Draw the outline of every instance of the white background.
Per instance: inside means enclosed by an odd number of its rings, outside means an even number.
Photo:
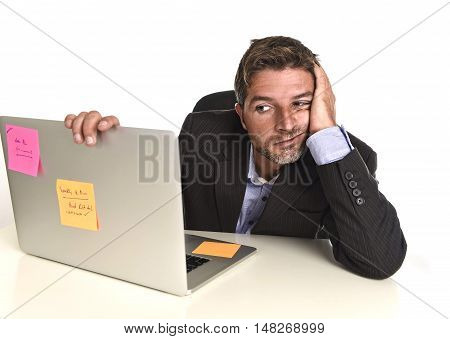
[[[321,63],[335,87],[338,123],[371,146],[378,154],[378,172],[379,188],[396,208],[408,245],[408,253],[403,266],[393,278],[405,288],[404,298],[413,305],[423,304],[423,317],[441,317],[430,306],[447,316],[450,312],[448,251],[450,171],[449,65],[450,56],[449,39],[450,6],[446,7],[397,40],[402,35],[446,3],[440,1],[408,2],[377,1],[369,3],[355,2],[287,1],[86,1],[17,1],[7,0],[3,2],[123,88],[117,86],[0,3],[0,115],[18,116],[62,120],[66,114],[95,109],[106,115],[118,115],[123,126],[178,130],[187,114],[201,97],[212,92],[232,89],[237,66],[251,39],[274,35],[290,36],[298,39],[320,56]],[[13,220],[5,168],[0,164],[0,226],[10,225]],[[168,122],[148,107],[149,106],[173,123]]]

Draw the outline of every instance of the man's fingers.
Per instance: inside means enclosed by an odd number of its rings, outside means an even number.
[[[325,91],[330,90],[331,90],[331,84],[329,80],[327,75],[323,69],[323,68],[316,64],[314,65],[314,69],[316,80],[316,86],[314,96],[318,96],[322,95]]]
[[[68,114],[65,118],[64,123],[66,128],[67,128],[71,129],[72,127],[73,120],[77,117],[76,116],[75,114]]]
[[[113,116],[107,116],[102,118],[98,125],[98,130],[102,131],[106,131],[113,127],[121,125],[117,117]]]
[[[323,69],[317,65],[314,65],[314,69],[316,80],[316,89],[323,90],[327,88],[328,79]]]
[[[89,113],[85,112],[81,112],[72,122],[72,130],[73,136],[75,143],[79,144],[83,143],[84,139],[82,132],[83,120],[84,122],[85,116]]]
[[[82,112],[77,116],[73,114],[70,114],[65,117],[64,123],[66,127],[72,129],[73,136],[75,143],[80,144],[84,142],[89,146],[92,146],[96,144],[98,131],[106,131],[113,127],[121,125],[117,117],[113,116],[102,117],[100,113],[96,111],[91,111],[89,112]]]
[[[97,127],[102,117],[99,112],[95,111],[90,111],[86,116],[84,120],[83,127],[82,127],[86,145],[90,146],[95,145],[97,136]]]

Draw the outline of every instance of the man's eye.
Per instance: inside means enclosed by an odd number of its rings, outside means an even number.
[[[256,106],[256,110],[261,113],[268,111],[270,108],[270,106],[264,105],[258,105],[260,106]]]
[[[304,108],[308,106],[309,106],[310,102],[302,101],[298,101],[293,103],[294,107],[299,108]]]

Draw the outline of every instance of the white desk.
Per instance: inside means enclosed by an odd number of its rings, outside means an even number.
[[[329,241],[265,236],[250,236],[224,233],[202,232],[188,232],[218,239],[250,245],[259,248],[256,254],[187,297],[179,297],[79,269],[74,270],[56,282],[12,314],[8,318],[328,318],[332,317],[347,318],[422,316],[439,316],[390,279],[378,281],[359,277],[343,269],[334,261]],[[3,317],[31,298],[73,268],[68,266],[28,255],[22,252],[18,246],[15,225],[0,229],[0,315]]]

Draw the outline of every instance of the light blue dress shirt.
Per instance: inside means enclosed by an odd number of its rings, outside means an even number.
[[[249,166],[246,189],[240,215],[236,227],[236,233],[249,234],[261,215],[269,198],[273,184],[279,176],[279,174],[269,181],[259,176],[255,168],[253,152],[253,146],[250,144]],[[342,159],[354,148],[351,143],[348,135],[343,126],[344,125],[326,128],[311,135],[306,141],[306,145],[311,152],[311,154],[317,165],[322,165],[334,162]]]

